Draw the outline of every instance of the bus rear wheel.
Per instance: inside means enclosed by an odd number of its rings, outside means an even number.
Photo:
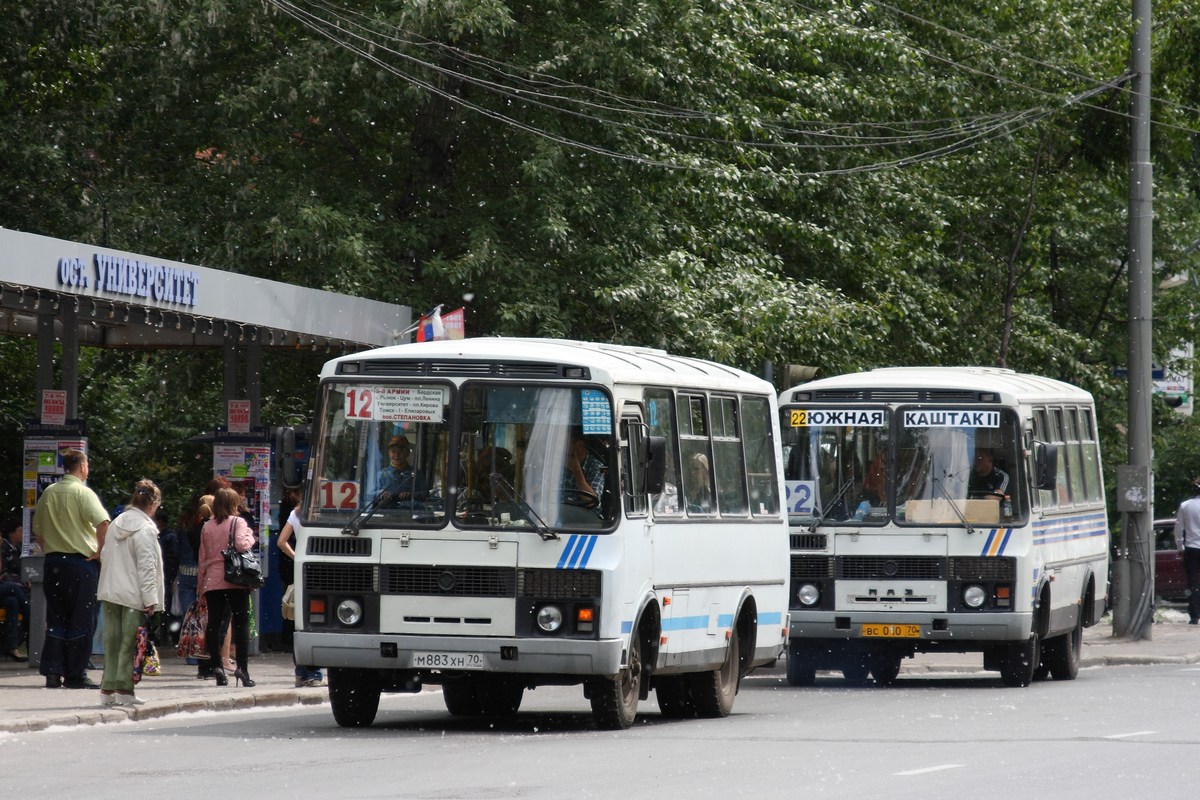
[[[590,700],[594,719],[599,728],[605,730],[622,730],[631,727],[634,721],[640,697],[642,674],[641,642],[636,633],[631,640],[626,668],[613,678],[591,678],[587,684],[587,694]]]
[[[376,716],[382,689],[377,675],[371,670],[340,668],[330,668],[329,673],[329,694],[331,707],[335,721],[340,727],[365,727],[371,725]]]
[[[870,671],[877,685],[884,686],[892,685],[896,680],[901,669],[902,656],[884,653],[878,653],[873,656],[871,663]]]
[[[442,685],[443,699],[448,712],[453,716],[479,716],[483,714],[483,709],[479,699],[477,687],[474,681],[467,679],[448,681]]]
[[[654,683],[657,702],[661,713],[663,717],[673,719],[688,719],[696,716],[696,709],[692,697],[690,684],[686,676],[656,677]]]
[[[698,673],[691,677],[692,696],[698,716],[708,718],[720,718],[728,716],[731,711],[739,687],[741,666],[740,639],[736,628],[733,628],[725,660],[719,668],[710,672]]]
[[[524,692],[524,685],[513,679],[496,676],[479,681],[476,688],[478,699],[483,715],[489,717],[507,717],[516,714],[520,707]]]

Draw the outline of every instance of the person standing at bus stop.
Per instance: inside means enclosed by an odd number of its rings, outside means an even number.
[[[1200,624],[1200,476],[1192,481],[1193,496],[1182,502],[1176,514],[1175,527],[1175,537],[1182,551],[1188,590],[1188,602],[1189,624]]]
[[[32,525],[37,542],[45,556],[43,589],[46,602],[46,631],[39,671],[46,678],[46,688],[98,689],[99,685],[89,679],[87,669],[95,628],[100,553],[109,524],[109,517],[97,495],[86,484],[90,471],[87,455],[80,450],[68,449],[61,452],[64,476],[43,491],[36,504]]]

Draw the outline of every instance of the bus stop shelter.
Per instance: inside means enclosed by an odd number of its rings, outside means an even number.
[[[261,396],[261,362],[263,351],[305,349],[339,353],[395,344],[410,331],[411,308],[161,258],[0,228],[0,334],[36,338],[37,374],[30,410],[51,433],[57,422],[47,423],[48,396],[53,398],[55,420],[78,420],[79,355],[81,347],[132,349],[200,348],[223,351],[222,387],[226,408],[248,409],[248,428],[260,426]],[[38,660],[44,629],[44,605],[40,587],[34,587],[30,631],[31,665]],[[30,558],[27,546],[23,573],[38,583],[40,558]]]

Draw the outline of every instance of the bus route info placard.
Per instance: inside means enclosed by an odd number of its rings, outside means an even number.
[[[360,386],[347,389],[342,408],[347,419],[370,420],[389,422],[417,422],[442,423],[448,390],[443,387],[418,387]]]

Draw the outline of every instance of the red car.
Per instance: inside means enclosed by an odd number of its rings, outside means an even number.
[[[1187,584],[1182,555],[1175,540],[1174,531],[1175,519],[1156,519],[1153,524],[1155,537],[1155,595],[1164,599],[1182,601],[1187,600]]]

